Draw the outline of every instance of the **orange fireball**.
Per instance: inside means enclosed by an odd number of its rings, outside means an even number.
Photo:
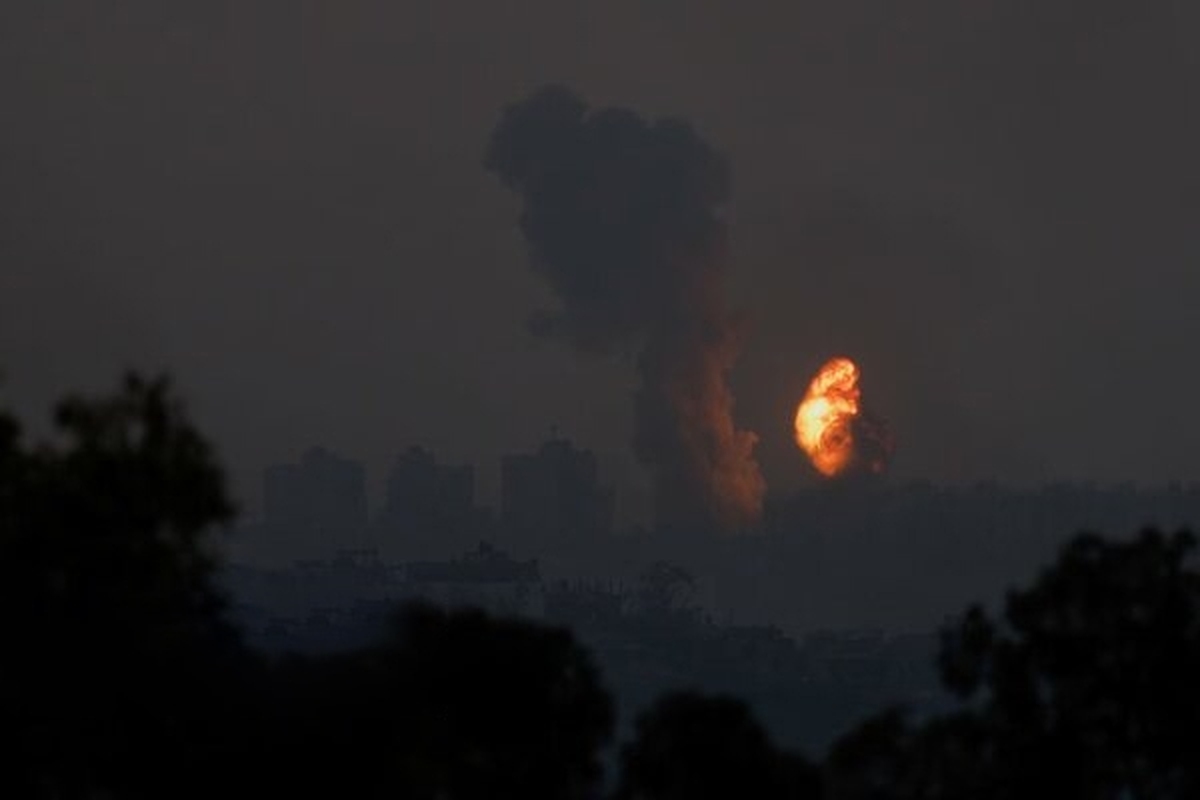
[[[842,356],[829,360],[816,374],[796,412],[794,423],[796,443],[806,452],[815,468],[824,476],[833,477],[843,472],[851,465],[855,454],[854,421],[860,412],[859,368],[849,359]]]

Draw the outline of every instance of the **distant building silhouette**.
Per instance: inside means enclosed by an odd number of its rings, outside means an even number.
[[[385,503],[380,516],[389,527],[400,528],[407,531],[437,531],[461,529],[471,516],[474,505],[474,468],[470,465],[452,466],[439,464],[432,453],[414,445],[396,458],[387,480]]]
[[[399,544],[406,557],[444,557],[463,550],[472,542],[490,536],[490,515],[474,504],[475,476],[473,465],[439,465],[433,453],[415,445],[398,455],[388,476],[384,504],[377,519],[379,534]]]
[[[521,542],[552,546],[559,543],[605,537],[613,532],[613,491],[599,485],[596,458],[592,452],[575,448],[569,441],[555,437],[546,442],[533,454],[512,454],[503,457],[501,471],[501,519],[505,534]]]
[[[540,571],[536,560],[518,561],[482,541],[474,551],[449,561],[409,563],[406,571],[409,590],[413,595],[450,607],[475,607],[499,614],[517,614],[525,616],[539,616],[543,613]]]
[[[342,458],[321,447],[313,447],[304,453],[299,463],[269,466],[264,473],[264,524],[268,531],[304,537],[316,536],[345,538],[363,532],[367,518],[367,506],[364,468],[360,463]]]

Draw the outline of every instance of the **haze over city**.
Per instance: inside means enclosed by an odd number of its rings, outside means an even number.
[[[1,796],[42,798],[403,797],[419,800],[729,800],[880,800],[1069,798],[1183,800],[1200,797],[1200,561],[1200,370],[1200,290],[1199,9],[1176,0],[640,2],[297,0],[14,0],[0,8],[0,631]]]

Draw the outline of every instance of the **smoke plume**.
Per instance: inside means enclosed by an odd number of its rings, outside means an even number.
[[[855,471],[869,474],[878,475],[886,473],[895,449],[895,439],[886,421],[865,408],[861,415],[853,420],[852,429],[855,442],[855,457],[852,466]]]
[[[535,314],[529,323],[534,335],[562,338],[582,353],[635,353],[640,384],[635,399],[634,452],[653,474],[658,522],[662,527],[733,530],[752,524],[760,513],[765,484],[753,453],[756,434],[736,428],[732,414],[734,402],[726,379],[740,348],[737,326],[724,305],[720,277],[727,258],[726,231],[718,211],[730,196],[729,163],[685,123],[673,120],[649,121],[622,109],[593,110],[566,88],[548,87],[507,108],[491,137],[484,164],[525,201],[519,224],[529,247],[532,267],[555,291],[561,307]]]

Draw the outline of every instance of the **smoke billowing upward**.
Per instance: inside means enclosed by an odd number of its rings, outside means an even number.
[[[895,449],[895,439],[885,419],[864,408],[863,413],[852,422],[852,429],[856,447],[854,468],[858,471],[879,475],[886,472]]]
[[[508,107],[492,135],[484,164],[525,200],[520,223],[534,267],[558,295],[560,309],[536,313],[529,323],[535,335],[562,338],[584,353],[635,352],[640,385],[635,400],[634,453],[654,474],[657,522],[670,528],[735,529],[751,524],[760,513],[765,484],[753,453],[756,434],[736,428],[727,374],[739,351],[738,329],[723,302],[720,275],[727,259],[726,232],[718,211],[730,196],[729,163],[682,121],[648,121],[624,109],[593,110],[566,88],[548,87]]]

